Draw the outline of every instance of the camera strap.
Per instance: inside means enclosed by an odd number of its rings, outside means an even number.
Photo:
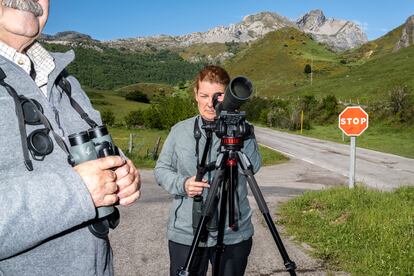
[[[55,83],[63,90],[68,97],[71,105],[84,121],[92,128],[97,127],[98,125],[95,121],[90,118],[89,116],[76,101],[72,96],[71,84],[70,83],[63,75],[64,74],[60,74],[57,79]]]
[[[199,157],[199,141],[201,137],[201,131],[199,127],[199,119],[198,115],[195,119],[194,125],[194,129],[193,134],[194,132],[194,137],[196,141],[195,151],[195,155],[197,159],[197,168],[198,168],[200,164]]]

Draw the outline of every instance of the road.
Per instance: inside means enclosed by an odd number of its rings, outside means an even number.
[[[143,183],[141,199],[131,207],[120,207],[121,217],[121,222],[117,229],[110,232],[110,238],[114,254],[114,265],[116,275],[125,276],[169,276],[169,262],[166,232],[169,206],[172,199],[166,192],[155,183],[152,170],[143,170],[141,174]],[[318,168],[300,160],[293,159],[287,163],[275,166],[263,167],[256,176],[257,181],[268,205],[273,220],[277,220],[277,204],[310,190],[317,190],[331,186],[346,183],[346,178],[326,170]],[[249,196],[253,212],[253,222],[255,229],[253,240],[253,246],[246,272],[246,276],[268,275],[266,276],[289,275],[285,270],[282,260],[271,235],[255,202],[253,196]],[[283,236],[283,229],[278,226],[278,230],[291,260],[296,261],[298,275],[314,276],[325,275],[348,275],[341,272],[335,272],[330,274],[325,270],[321,261],[312,258],[307,254],[308,246],[304,244],[298,245],[289,237]]]
[[[256,176],[257,181],[268,205],[273,220],[277,220],[277,207],[280,203],[311,190],[318,190],[337,185],[346,185],[349,162],[349,146],[279,132],[257,127],[255,129],[258,142],[282,152],[291,158],[289,162],[275,166],[263,167]],[[169,261],[166,234],[166,226],[171,198],[165,191],[156,184],[151,170],[145,170],[141,172],[143,183],[142,190],[143,194],[139,202],[128,208],[120,207],[121,217],[121,224],[115,231],[111,231],[110,237],[114,253],[114,263],[116,275],[125,276],[136,276],[169,275],[168,270]],[[414,160],[357,148],[357,165],[356,176],[358,181],[364,182],[367,186],[387,190],[406,184],[414,185]],[[259,211],[253,197],[249,196],[253,212],[253,221],[255,229],[253,240],[253,246],[246,272],[246,276],[266,275],[270,276],[287,275],[279,253]],[[346,273],[326,271],[322,262],[309,256],[311,249],[305,244],[298,244],[291,238],[284,235],[283,227],[277,227],[290,258],[298,265],[297,274],[310,276],[323,275],[347,275]]]
[[[344,176],[348,176],[350,159],[350,146],[287,133],[277,131],[266,128],[255,127],[255,131],[258,142],[277,150],[287,155],[304,161]],[[356,181],[364,183],[368,187],[375,188],[388,191],[400,186],[409,185],[414,185],[414,159],[411,159],[398,156],[360,148],[357,147],[356,174]]]

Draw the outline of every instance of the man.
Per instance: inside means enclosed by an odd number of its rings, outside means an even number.
[[[101,124],[99,113],[93,109],[88,99],[75,78],[63,76],[70,87],[72,100],[57,82],[64,73],[64,69],[74,58],[73,52],[50,54],[35,41],[41,32],[48,18],[49,0],[0,0],[0,156],[0,275],[113,275],[112,254],[107,235],[95,236],[90,228],[96,216],[96,208],[111,205],[117,202],[121,205],[129,205],[136,201],[140,194],[140,181],[139,174],[133,163],[118,156],[112,156],[86,162],[73,167],[67,161],[68,155],[64,145],[68,145],[68,135],[89,129],[88,121],[72,107],[73,99],[89,115],[89,119]],[[31,144],[40,142],[39,151],[49,149],[39,156]],[[38,118],[37,122],[30,122],[30,116]],[[33,109],[31,113],[26,108],[23,102]],[[39,137],[26,140],[26,130],[29,137]]]

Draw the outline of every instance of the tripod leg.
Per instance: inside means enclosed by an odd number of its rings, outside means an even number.
[[[258,185],[254,177],[251,164],[247,157],[243,153],[239,152],[238,155],[239,163],[246,177],[246,179],[254,196],[259,208],[263,215],[270,231],[281,255],[285,266],[290,275],[295,275],[296,264],[290,259],[281,239],[270,215],[267,205],[265,201]]]
[[[190,268],[193,262],[195,256],[195,252],[200,241],[202,234],[206,226],[209,219],[214,213],[217,207],[214,203],[217,192],[224,175],[225,171],[226,170],[222,169],[217,171],[212,183],[210,186],[210,190],[207,197],[204,209],[196,230],[194,236],[187,259],[183,268],[177,272],[177,275],[182,276],[188,276],[190,272]]]
[[[213,276],[217,276],[221,275],[220,273],[221,263],[221,259],[225,249],[224,240],[224,236],[226,221],[227,209],[226,211],[227,203],[227,196],[229,192],[228,187],[228,176],[229,172],[227,170],[225,173],[225,178],[223,181],[221,189],[220,202],[218,229],[217,237],[216,252],[214,260],[213,271]]]
[[[237,160],[235,159],[230,159],[227,163],[229,169],[228,172],[228,198],[229,220],[229,226],[233,231],[237,231],[238,229],[238,212],[238,208],[236,208],[236,204],[238,204],[237,200],[236,199],[237,195],[238,175],[238,171]]]

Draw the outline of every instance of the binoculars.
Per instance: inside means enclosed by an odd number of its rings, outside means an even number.
[[[119,155],[119,151],[113,142],[112,138],[107,129],[105,125],[101,125],[82,132],[76,133],[69,135],[70,151],[69,163],[73,166],[75,166],[84,162],[104,157],[109,156]],[[108,216],[115,212],[115,208],[112,206],[108,206],[106,207],[101,207],[97,208],[97,218],[103,218]]]

